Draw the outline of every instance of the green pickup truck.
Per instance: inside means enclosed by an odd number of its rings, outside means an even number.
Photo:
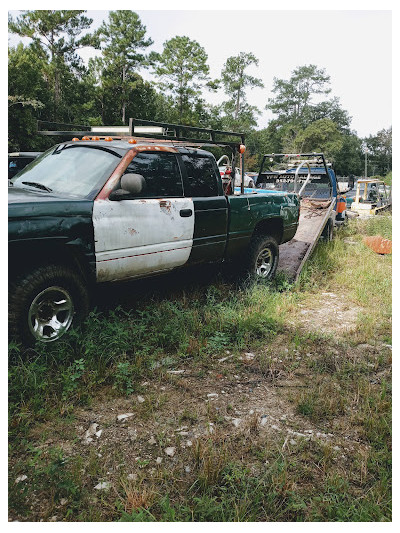
[[[18,173],[9,183],[9,334],[25,344],[55,341],[88,312],[90,290],[96,283],[113,282],[149,276],[196,263],[234,261],[238,271],[244,270],[267,279],[274,277],[279,257],[279,244],[289,241],[296,233],[299,217],[299,199],[297,194],[225,194],[216,160],[210,152],[175,142],[132,138],[95,138],[66,141],[49,149]]]

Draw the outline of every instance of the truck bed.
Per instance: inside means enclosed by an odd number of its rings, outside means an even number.
[[[298,228],[294,238],[288,242],[280,245],[280,254],[278,271],[285,273],[290,280],[295,281],[297,280],[306,261],[314,249],[330,215],[335,205],[335,198],[330,201],[310,200],[305,199],[301,201],[301,208]]]

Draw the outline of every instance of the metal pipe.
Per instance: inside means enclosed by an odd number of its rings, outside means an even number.
[[[244,194],[244,153],[242,153],[241,156],[241,194]]]
[[[307,165],[309,170],[308,175],[304,183],[300,189],[299,193],[298,193],[300,197],[301,197],[304,190],[306,186],[309,182],[311,179],[311,168],[308,162],[306,162]]]
[[[295,172],[294,191],[296,194],[297,192],[298,175],[301,168],[306,164],[308,167],[309,171],[308,176],[305,183],[301,188],[298,194],[301,195],[301,193],[303,190],[306,184],[308,183],[311,176],[311,169],[309,163],[306,161],[301,161]]]

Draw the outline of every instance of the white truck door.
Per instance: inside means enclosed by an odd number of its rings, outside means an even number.
[[[188,260],[192,249],[194,229],[194,208],[192,199],[183,197],[182,179],[175,154],[164,152],[157,153],[149,152],[141,152],[134,159],[126,171],[143,175],[146,181],[146,187],[137,198],[114,201],[107,199],[94,201],[93,216],[97,281],[102,282],[126,279],[171,269],[185,264]]]

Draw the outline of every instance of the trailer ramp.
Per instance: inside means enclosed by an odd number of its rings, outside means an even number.
[[[280,245],[280,252],[278,272],[283,272],[290,280],[296,282],[306,261],[309,257],[316,246],[335,205],[335,199],[324,201],[302,199],[299,224],[295,237],[290,241]]]

